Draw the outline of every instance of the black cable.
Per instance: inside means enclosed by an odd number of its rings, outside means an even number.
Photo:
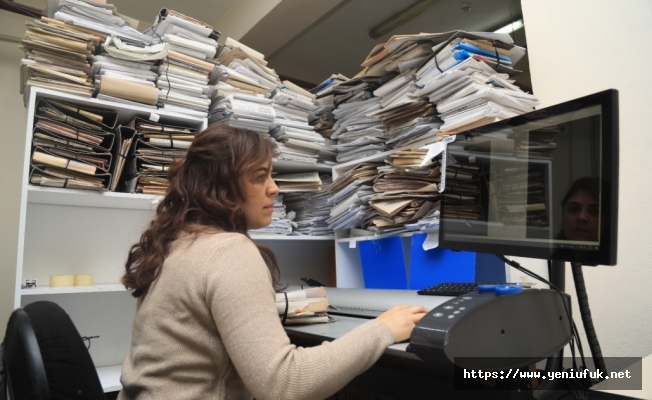
[[[557,291],[561,298],[568,319],[571,327],[571,341],[569,342],[572,355],[574,371],[579,371],[576,364],[574,348],[575,342],[580,343],[580,339],[579,334],[572,318],[566,301],[561,290],[547,280],[535,273],[523,267],[517,262],[508,259],[501,255],[495,255],[500,259],[512,267],[525,274],[546,284],[551,288]],[[586,398],[586,392],[589,388],[584,386],[582,381],[577,378],[566,379],[568,385],[569,381],[577,385],[578,389],[568,389],[570,394],[577,400]],[[580,344],[578,347],[582,356],[583,368],[586,368]]]
[[[574,279],[580,311],[587,338],[596,369],[602,372],[605,377],[608,374],[595,329],[593,324],[588,301],[588,297],[584,281],[582,270],[582,265],[579,263],[572,262],[571,267]]]

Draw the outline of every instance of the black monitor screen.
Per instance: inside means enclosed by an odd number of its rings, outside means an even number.
[[[448,145],[446,178],[441,210],[440,245],[450,249],[578,262],[588,265],[616,265],[616,248],[618,169],[618,119],[617,90],[608,90],[471,130],[457,135],[456,141]]]

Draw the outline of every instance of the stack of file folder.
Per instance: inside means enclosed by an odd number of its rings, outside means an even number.
[[[424,150],[405,150],[396,152],[390,155],[389,165],[378,167],[378,175],[374,181],[373,189],[375,193],[370,199],[370,205],[374,211],[366,216],[360,227],[377,234],[407,231],[405,224],[416,223],[429,212],[440,198],[441,168],[441,156],[429,161],[423,162],[428,152]]]
[[[110,111],[92,109],[54,100],[38,99],[36,107],[32,146],[31,171],[29,181],[34,185],[65,188],[104,191],[109,188],[112,178],[113,158],[111,152],[115,139],[114,129],[117,121],[117,113]]]
[[[93,58],[105,35],[91,33],[54,19],[43,17],[41,19],[26,23],[27,27],[26,34],[22,41],[22,48],[25,52],[25,56],[21,61],[21,84],[20,93],[24,95],[26,105],[31,86],[55,90],[91,98],[94,90],[93,81],[93,72],[91,66]]]
[[[134,192],[144,194],[165,195],[168,187],[167,172],[172,163],[181,159],[186,153],[197,133],[197,129],[179,126],[168,125],[136,117],[130,122],[126,128],[121,127],[120,150],[120,158],[125,158],[125,164],[118,176],[119,182],[118,189],[130,193]]]
[[[336,231],[358,227],[367,214],[374,212],[369,209],[368,201],[374,193],[373,186],[373,182],[377,175],[377,167],[382,166],[382,163],[362,163],[341,175],[325,188],[332,194],[327,200],[327,204],[331,206],[330,217],[326,221],[330,230]]]
[[[294,211],[287,212],[283,200],[283,195],[279,194],[274,197],[274,207],[272,215],[272,220],[271,224],[264,228],[248,230],[249,234],[270,235],[289,235],[296,226],[296,225],[293,221],[295,217]]]
[[[310,114],[310,123],[316,132],[320,134],[325,139],[324,144],[324,148],[320,154],[318,162],[325,164],[332,165],[337,164],[337,151],[333,146],[338,143],[330,138],[333,132],[333,127],[336,122],[336,118],[332,111],[335,109],[335,99],[334,87],[339,84],[350,79],[340,74],[334,74],[329,78],[316,87],[309,91],[315,95],[315,102],[318,108]]]
[[[328,199],[331,195],[325,188],[332,183],[332,179],[330,175],[325,174],[319,176],[322,184],[318,191],[304,192],[292,192],[284,194],[284,201],[288,210],[295,213],[294,221],[297,226],[292,234],[301,235],[311,235],[315,236],[328,235],[333,233],[326,222],[330,215],[331,206],[328,203]]]
[[[383,78],[355,78],[339,84],[333,88],[335,95],[335,102],[337,106],[333,113],[337,120],[333,127],[331,138],[337,140],[338,144],[332,147],[338,151],[337,162],[344,163],[359,158],[376,154],[388,150],[385,142],[387,138],[387,128],[378,117],[371,116],[374,112],[381,109],[380,98],[373,96],[373,91],[383,84]]]
[[[98,91],[97,98],[112,101],[140,106],[147,105],[155,110],[158,99],[158,92],[155,84],[157,77],[155,65],[167,55],[168,48],[167,44],[161,44],[141,47],[127,44],[114,37],[108,37],[102,45],[102,53],[94,58],[93,65],[95,76],[95,83]]]
[[[158,80],[156,86],[158,90],[158,98],[164,109],[184,113],[203,118],[207,117],[212,95],[214,89],[208,85],[209,79],[216,67],[217,63],[214,59],[218,51],[218,45],[217,40],[220,35],[212,26],[172,10],[162,9],[157,16],[154,24],[148,31],[152,36],[154,43],[160,43],[168,46],[167,55],[158,67]]]

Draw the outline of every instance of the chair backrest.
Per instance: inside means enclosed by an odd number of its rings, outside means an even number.
[[[5,362],[9,392],[11,399],[50,400],[48,382],[37,339],[29,317],[23,309],[17,309],[12,313],[8,324],[5,338],[3,355]]]
[[[63,309],[53,302],[40,301],[28,305],[13,312],[8,323],[5,341],[4,362],[6,367],[10,397],[14,399],[45,400],[81,399],[86,400],[105,400],[101,384],[91,357],[71,319]]]

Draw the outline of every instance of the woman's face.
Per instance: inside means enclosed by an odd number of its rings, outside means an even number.
[[[588,192],[584,190],[579,190],[572,195],[566,204],[563,211],[563,220],[562,225],[565,236],[567,240],[585,241],[590,241],[594,242],[598,241],[599,223],[599,217],[600,213],[599,208],[598,199]]]
[[[243,177],[243,185],[246,199],[243,208],[247,224],[247,229],[258,229],[268,226],[272,221],[272,216],[274,201],[274,196],[279,193],[279,188],[271,178],[272,166],[270,162],[263,162],[253,168],[247,175]]]

